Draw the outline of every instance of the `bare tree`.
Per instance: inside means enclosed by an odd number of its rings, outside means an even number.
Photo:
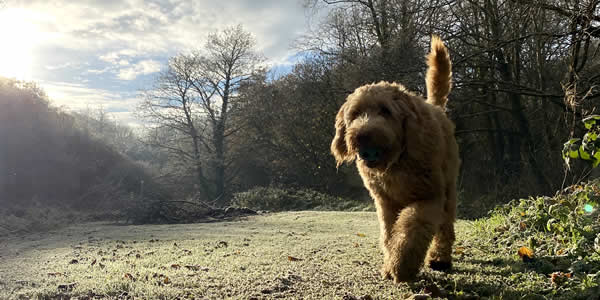
[[[255,43],[254,37],[239,25],[209,35],[205,47],[190,54],[181,54],[170,59],[167,68],[157,80],[155,88],[146,92],[145,100],[139,109],[141,115],[152,120],[157,129],[169,128],[175,132],[170,138],[154,139],[153,145],[166,150],[180,159],[193,165],[197,183],[205,197],[219,200],[216,205],[223,205],[227,191],[227,184],[231,178],[227,173],[230,163],[228,156],[228,137],[238,129],[240,124],[230,124],[230,118],[240,107],[236,101],[239,87],[259,66],[263,59],[254,49]]]
[[[414,90],[424,90],[422,71],[425,67],[422,58],[429,39],[424,39],[422,33],[435,8],[437,1],[419,0],[304,0],[304,6],[318,10],[324,6],[328,8],[326,17],[322,20],[307,34],[297,41],[296,47],[305,51],[312,51],[324,56],[338,67],[345,69],[347,89],[353,89],[361,84],[382,80],[402,82],[406,86]]]
[[[250,77],[258,68],[263,59],[254,49],[255,45],[255,39],[239,25],[225,29],[220,33],[214,33],[210,35],[203,52],[196,52],[196,58],[198,63],[197,78],[192,82],[196,93],[203,95],[217,95],[217,101],[210,101],[211,97],[205,96],[206,101],[201,102],[208,118],[212,132],[212,144],[214,152],[213,162],[215,191],[215,196],[221,198],[225,197],[227,180],[226,169],[231,166],[231,162],[227,160],[226,155],[228,151],[227,144],[227,138],[238,130],[242,124],[229,124],[229,117],[240,108],[237,98],[240,85]]]

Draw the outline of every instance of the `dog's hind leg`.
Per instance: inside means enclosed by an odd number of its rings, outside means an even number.
[[[427,259],[427,263],[431,269],[441,271],[450,269],[452,266],[452,248],[455,241],[455,235],[454,224],[456,212],[456,202],[457,198],[456,183],[451,176],[450,183],[446,188],[446,197],[447,201],[444,209],[445,211],[445,220],[436,233],[434,237],[433,242],[428,252]]]
[[[443,208],[436,200],[427,200],[412,203],[401,211],[392,231],[392,237],[388,242],[389,255],[388,260],[384,262],[384,271],[389,274],[397,282],[408,281],[415,278],[423,264],[427,251],[436,232],[440,225],[438,217],[443,214]]]
[[[441,271],[450,269],[452,266],[452,247],[455,240],[454,224],[452,222],[448,222],[441,225],[434,237],[433,242],[428,252],[427,259],[429,267],[435,270]]]

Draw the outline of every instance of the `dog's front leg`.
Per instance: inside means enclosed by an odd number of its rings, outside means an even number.
[[[390,252],[389,245],[392,238],[392,232],[393,228],[398,216],[400,209],[393,206],[387,203],[376,201],[376,207],[379,221],[380,229],[380,238],[381,248],[383,252],[384,256],[384,265],[381,271],[382,275],[384,279],[392,279],[391,275],[385,267],[385,262],[389,261]]]
[[[384,274],[388,274],[397,282],[409,281],[415,278],[424,262],[425,256],[438,227],[439,227],[440,217],[443,213],[442,207],[438,201],[432,200],[427,200],[412,203],[401,211],[392,228],[391,237],[387,242],[386,248],[389,253],[383,267]]]

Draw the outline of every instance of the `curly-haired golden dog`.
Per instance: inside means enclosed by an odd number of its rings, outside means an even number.
[[[431,51],[427,58],[428,69],[426,78],[427,100],[407,90],[400,84],[383,82],[361,86],[348,96],[338,113],[336,119],[336,135],[332,142],[331,149],[338,165],[356,160],[357,167],[365,185],[375,202],[379,219],[384,260],[382,271],[384,277],[398,282],[414,279],[426,257],[430,267],[437,270],[450,269],[452,246],[455,239],[454,226],[456,203],[456,183],[460,164],[457,144],[454,135],[454,126],[445,113],[445,107],[451,87],[451,65],[448,50],[440,39],[434,35],[431,44]]]

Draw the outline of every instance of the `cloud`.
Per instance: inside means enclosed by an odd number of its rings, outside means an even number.
[[[117,51],[111,51],[99,56],[100,60],[108,63],[115,64],[119,63],[125,58],[129,58],[138,56],[143,55],[147,55],[148,53],[141,52],[130,48],[125,48]]]
[[[144,122],[144,121],[135,116],[135,113],[131,111],[120,111],[116,112],[108,112],[109,117],[110,116],[120,124],[128,125],[129,126],[135,128],[141,128],[148,124]]]
[[[255,1],[237,0],[216,2],[211,0],[187,1],[149,1],[135,0],[113,1],[71,1],[67,0],[50,2],[38,0],[25,2],[21,5],[31,12],[32,17],[29,21],[38,29],[52,34],[52,38],[44,41],[49,44],[91,53],[104,49],[113,51],[110,55],[102,54],[101,59],[112,61],[124,53],[118,53],[125,48],[136,53],[173,55],[178,52],[201,47],[208,34],[239,23],[256,36],[259,48],[270,58],[279,59],[288,55],[288,46],[298,35],[304,27],[305,20],[300,1],[291,1],[269,0]]]
[[[99,56],[99,59],[106,62],[113,64],[117,62],[118,59],[119,61],[119,54],[116,52],[111,52],[104,55]]]
[[[106,67],[102,69],[91,69],[87,70],[88,73],[95,74],[102,74],[108,72],[113,68],[110,67]]]
[[[137,90],[148,85],[149,75],[160,71],[167,59],[179,53],[202,48],[209,33],[221,30],[228,26],[240,24],[256,38],[258,51],[265,55],[269,64],[284,73],[292,67],[288,59],[296,54],[289,46],[304,31],[306,19],[300,0],[264,0],[258,1],[236,0],[219,1],[209,0],[105,0],[101,1],[87,0],[76,1],[66,0],[17,0],[6,2],[29,13],[23,15],[25,22],[42,37],[33,50],[35,61],[32,72],[33,79],[47,89],[50,98],[63,105],[77,109],[90,104],[117,105],[121,108],[133,108],[123,103],[130,102],[136,103],[135,96]],[[128,111],[122,111],[121,115],[126,115]]]
[[[47,65],[44,67],[48,70],[52,71],[61,69],[68,68],[73,66],[73,63],[69,62],[66,62],[66,63],[58,65]]]
[[[135,80],[138,76],[151,74],[160,71],[162,66],[160,62],[153,60],[144,60],[130,67],[126,68],[120,69],[118,74],[118,78],[124,80]]]
[[[89,106],[95,106],[112,105],[125,99],[123,93],[117,93],[107,90],[90,88],[83,84],[75,84],[64,82],[41,82],[44,89],[54,105],[59,106],[64,106],[75,110],[79,110]]]
[[[73,84],[62,82],[41,82],[45,90],[51,101],[52,105],[63,108],[68,111],[84,112],[101,108],[109,115],[120,123],[135,127],[141,126],[144,122],[135,117],[134,112],[140,100],[137,94],[133,93],[130,94],[116,93],[103,89],[97,89],[89,88],[82,84]]]

